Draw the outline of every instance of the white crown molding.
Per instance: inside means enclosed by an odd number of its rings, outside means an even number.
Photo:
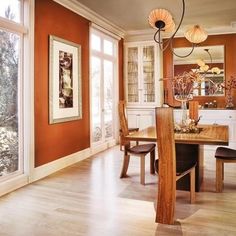
[[[122,38],[124,38],[125,32],[123,29],[116,25],[110,22],[110,21],[103,17],[98,14],[75,0],[52,0],[54,1],[76,13],[81,16],[87,19],[105,29]]]
[[[129,31],[126,32],[124,40],[126,42],[140,41],[144,41],[153,40],[153,38],[155,31],[154,29],[145,29],[145,30]]]
[[[155,31],[154,29],[144,29],[146,30],[128,31],[126,32],[124,40],[126,41],[124,42],[140,41],[153,40],[153,38]],[[209,36],[210,35],[215,35],[232,34],[236,33],[236,26],[235,28],[233,24],[227,27],[217,27],[206,29],[205,29]],[[177,33],[175,37],[177,38],[182,37],[184,37],[184,33],[185,31],[184,29],[180,29]],[[170,37],[170,34],[162,34],[163,38],[167,38]]]

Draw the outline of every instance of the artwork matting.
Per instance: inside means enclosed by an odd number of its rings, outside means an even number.
[[[55,36],[50,35],[49,38],[50,51],[49,54],[49,71],[50,69],[49,76],[49,123],[51,124],[75,120],[82,119],[82,111],[81,88],[81,45],[60,38]]]

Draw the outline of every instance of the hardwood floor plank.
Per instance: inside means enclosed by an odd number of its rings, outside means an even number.
[[[155,223],[155,216],[157,185],[158,179],[156,175],[151,175],[148,157],[146,163],[145,186],[140,184],[139,158],[131,158],[129,167],[128,178],[119,179],[123,155],[117,146],[60,171],[50,176],[4,196],[0,198],[0,236],[72,236],[77,235],[108,236],[135,236],[164,235],[168,236],[179,235],[236,235],[236,167],[226,166],[223,193],[215,193],[215,157],[205,157],[204,181],[201,192],[196,193],[196,204],[189,204],[189,192],[177,191],[175,218],[175,225],[164,225]]]

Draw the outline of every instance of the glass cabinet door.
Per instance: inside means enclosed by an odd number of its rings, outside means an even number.
[[[142,68],[143,88],[142,92],[143,90],[142,102],[147,103],[154,103],[155,101],[155,85],[154,62],[154,46],[144,46],[142,49],[142,57],[143,59],[142,64]]]
[[[138,75],[138,47],[130,47],[129,49],[128,47],[127,58],[128,58],[127,63],[127,97],[128,103],[138,103],[139,101],[138,78],[139,80]]]

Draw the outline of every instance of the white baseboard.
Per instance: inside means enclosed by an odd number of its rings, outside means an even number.
[[[91,147],[91,155],[93,155],[100,152],[105,150],[111,147],[116,145],[116,141],[114,140],[115,139],[111,140],[107,142],[97,145]]]
[[[15,177],[5,181],[1,183],[0,184],[0,196],[1,196],[8,193],[13,191],[24,186],[28,184],[28,175],[22,174],[24,175],[19,175]]]
[[[87,158],[97,153],[105,150],[112,146],[116,145],[115,141],[111,141],[109,142],[104,144],[96,147],[97,148],[88,148],[73,154],[63,157],[59,159],[46,164],[35,168],[33,171],[33,175],[29,177],[27,174],[18,175],[15,177],[0,183],[0,196],[1,196],[15,190],[28,184],[32,182],[36,181],[56,172],[64,168],[74,164]]]
[[[91,153],[90,148],[89,148],[78,152],[64,157],[46,164],[35,168],[33,172],[33,174],[29,181],[32,182],[33,182],[40,179],[45,177],[62,169],[76,163],[76,162],[81,161],[89,157],[90,157]]]

